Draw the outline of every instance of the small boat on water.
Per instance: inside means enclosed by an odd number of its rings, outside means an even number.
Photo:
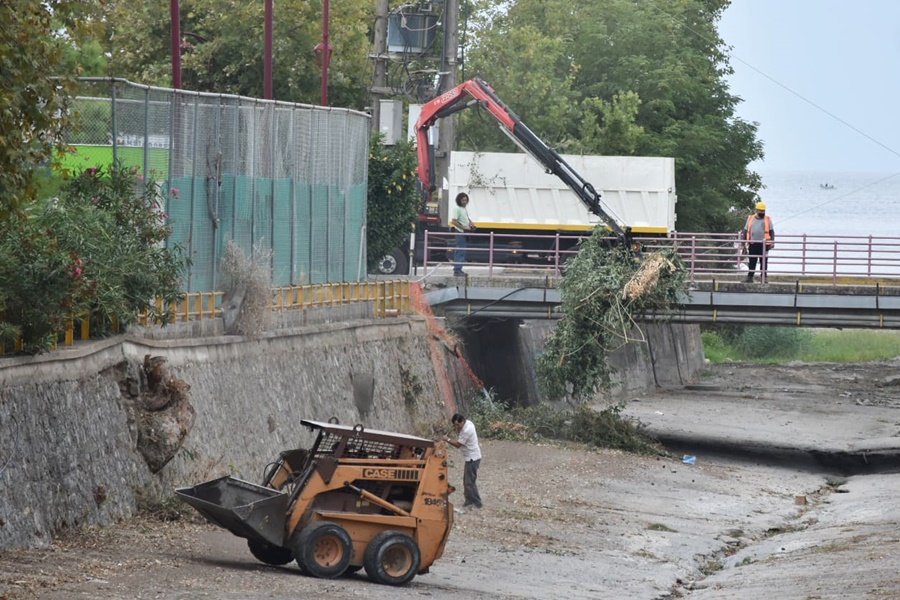
[[[820,188],[825,189],[836,189],[834,185],[830,183],[825,182],[820,184]]]

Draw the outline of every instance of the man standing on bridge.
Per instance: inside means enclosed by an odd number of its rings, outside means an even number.
[[[766,204],[760,201],[755,204],[756,211],[748,217],[747,222],[741,233],[741,237],[744,241],[745,251],[749,258],[748,266],[749,271],[745,281],[753,282],[757,263],[759,261],[761,282],[765,282],[767,263],[767,256],[769,251],[774,248],[774,230],[771,218],[766,215]]]
[[[455,200],[456,206],[453,210],[452,217],[450,223],[452,231],[456,232],[453,272],[453,276],[467,276],[461,268],[466,259],[467,240],[466,233],[477,229],[470,219],[467,210],[467,206],[469,202],[469,198],[466,193],[462,192],[456,196]]]

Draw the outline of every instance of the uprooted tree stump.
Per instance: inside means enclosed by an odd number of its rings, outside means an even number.
[[[151,472],[157,473],[174,457],[183,444],[194,423],[195,411],[189,400],[190,385],[185,381],[168,375],[165,368],[166,359],[162,357],[152,357],[148,354],[144,359],[140,392],[136,400],[134,419],[137,429],[137,449],[143,457]]]

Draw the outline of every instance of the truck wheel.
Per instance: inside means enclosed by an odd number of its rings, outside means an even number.
[[[386,255],[378,262],[377,269],[380,274],[387,275],[393,275],[408,274],[409,268],[408,260],[406,254],[400,248],[396,248]]]
[[[352,543],[349,535],[344,528],[337,524],[325,521],[320,521],[310,525],[301,532],[293,545],[293,554],[302,572],[320,578],[335,578],[341,576],[347,568],[352,558]]]
[[[289,563],[294,558],[291,550],[271,545],[261,541],[250,539],[248,541],[248,547],[252,555],[261,562],[271,565],[281,566]]]
[[[384,531],[373,538],[367,547],[364,556],[364,567],[370,579],[378,583],[389,585],[402,585],[408,583],[419,571],[421,560],[420,551],[415,541],[407,535],[396,531]]]

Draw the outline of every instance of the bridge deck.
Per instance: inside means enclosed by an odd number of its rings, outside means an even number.
[[[847,277],[825,284],[820,276],[772,276],[766,284],[744,282],[740,273],[729,276],[694,280],[681,295],[675,314],[649,313],[635,316],[638,320],[649,321],[669,320],[684,323],[723,323],[823,327],[900,329],[900,279]],[[434,274],[426,278],[428,291],[425,297],[438,313],[471,318],[499,318],[548,319],[561,318],[558,278],[539,274],[525,268],[498,268],[474,267],[466,278]]]

